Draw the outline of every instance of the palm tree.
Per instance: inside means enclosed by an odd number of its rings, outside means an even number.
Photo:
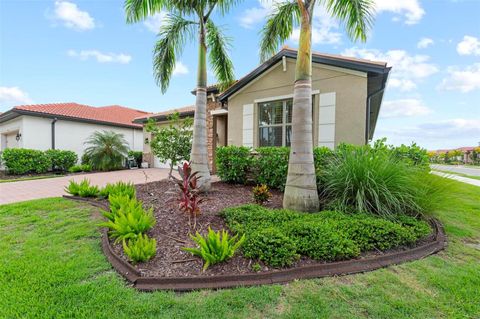
[[[284,208],[293,209],[301,211],[318,211],[319,201],[317,192],[313,154],[312,125],[312,104],[311,85],[312,63],[311,52],[312,20],[317,0],[288,0],[276,5],[274,12],[269,17],[262,31],[261,48],[261,60],[265,60],[276,52],[279,45],[286,41],[291,36],[294,26],[300,24],[300,34],[296,65],[292,118],[292,137],[287,179],[283,201]],[[373,0],[323,0],[318,2],[323,5],[329,14],[343,22],[347,33],[352,40],[360,39],[365,41],[367,32],[372,22]]]
[[[201,190],[207,192],[210,188],[210,174],[208,166],[207,134],[206,119],[207,114],[206,109],[207,98],[206,94],[207,80],[207,48],[209,62],[219,83],[219,89],[227,88],[234,80],[233,65],[227,53],[229,45],[229,40],[213,22],[210,15],[217,8],[221,14],[225,13],[238,1],[234,0],[125,0],[125,9],[128,23],[137,22],[163,10],[169,11],[164,23],[159,32],[159,38],[154,48],[154,73],[157,84],[161,87],[162,92],[165,93],[175,66],[177,56],[181,55],[187,39],[192,39],[194,33],[198,32],[198,59],[196,97],[195,107],[193,137],[190,161],[193,170],[199,172],[200,179],[199,184]]]
[[[113,131],[96,131],[86,140],[85,144],[90,146],[85,149],[85,154],[88,159],[90,164],[96,169],[105,171],[115,169],[122,167],[123,161],[127,157],[129,149],[127,141],[124,138],[123,134],[117,133]]]

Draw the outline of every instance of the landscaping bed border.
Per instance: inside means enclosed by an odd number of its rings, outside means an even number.
[[[447,244],[447,239],[442,224],[436,219],[430,217],[429,222],[433,229],[433,239],[428,242],[408,250],[390,253],[373,257],[320,264],[302,266],[295,268],[284,269],[252,274],[223,275],[215,276],[159,277],[142,277],[141,273],[130,264],[115,253],[108,238],[107,229],[102,228],[102,248],[107,258],[115,270],[120,274],[138,290],[146,291],[163,290],[188,291],[202,289],[211,289],[230,288],[244,286],[253,286],[267,284],[278,284],[290,282],[299,279],[308,279],[360,273],[423,258],[443,250]],[[105,210],[109,209],[107,203],[90,198],[85,198],[65,195],[64,198],[85,202]]]

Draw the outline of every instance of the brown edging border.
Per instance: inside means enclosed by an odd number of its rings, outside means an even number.
[[[106,229],[102,229],[102,248],[107,258],[114,268],[136,288],[143,291],[163,290],[186,291],[201,289],[214,289],[269,284],[284,283],[299,279],[318,278],[339,275],[344,275],[370,271],[389,266],[423,258],[443,250],[447,244],[446,235],[440,222],[432,217],[429,221],[434,231],[431,241],[411,249],[369,258],[349,260],[330,263],[309,265],[296,268],[278,270],[261,273],[230,275],[225,275],[205,277],[143,277],[140,272],[114,252],[109,242]],[[65,198],[87,202],[97,207],[108,210],[108,204],[96,200],[64,195]]]

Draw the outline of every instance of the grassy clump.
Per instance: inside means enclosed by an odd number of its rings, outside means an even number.
[[[132,199],[136,197],[136,191],[135,187],[132,182],[127,183],[120,181],[118,182],[113,184],[109,183],[103,188],[100,191],[100,196],[101,196],[108,199],[110,196],[115,195],[119,195],[126,196]]]
[[[366,214],[348,214],[331,211],[327,211],[313,214],[306,214],[285,210],[272,210],[256,205],[246,205],[237,207],[224,209],[223,215],[229,227],[235,232],[246,235],[246,241],[243,249],[246,257],[259,259],[272,266],[290,266],[299,254],[318,260],[329,261],[346,259],[356,257],[362,252],[374,250],[385,250],[401,246],[411,245],[431,232],[430,226],[424,221],[409,216],[401,215],[398,220],[389,220]]]
[[[65,191],[73,196],[88,197],[97,197],[99,193],[99,189],[98,187],[94,185],[90,185],[90,184],[89,180],[85,179],[78,183],[73,180],[70,180],[69,184],[65,189]]]
[[[156,253],[156,240],[150,238],[146,235],[140,235],[133,239],[123,241],[123,248],[125,253],[133,263],[144,262],[150,260]]]

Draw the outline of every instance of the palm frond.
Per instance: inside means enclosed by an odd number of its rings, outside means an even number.
[[[112,131],[95,131],[84,143],[89,146],[85,149],[85,153],[90,159],[91,165],[97,169],[104,170],[108,170],[120,168],[123,164],[123,160],[127,157],[129,149],[128,144],[123,135]]]
[[[210,0],[209,3],[213,3],[218,9],[219,11],[222,15],[227,13],[231,9],[242,1],[240,0]]]
[[[219,84],[220,91],[231,85],[235,79],[234,74],[234,69],[233,64],[227,52],[230,46],[230,38],[226,37],[218,27],[212,22],[208,21],[206,25],[206,40],[209,51],[209,60]]]
[[[266,60],[277,52],[278,46],[284,43],[290,36],[295,25],[298,25],[300,17],[300,13],[298,5],[296,1],[285,1],[287,2],[278,3],[273,12],[268,18],[261,32],[260,53],[262,62]]]
[[[164,94],[167,88],[168,88],[171,76],[175,67],[176,57],[182,53],[186,40],[191,38],[193,35],[193,28],[197,23],[185,19],[181,16],[176,14],[168,14],[166,18],[165,24],[161,29],[158,35],[160,39],[156,43],[153,54],[154,76],[157,83],[161,88],[161,89]]]
[[[373,23],[374,7],[374,0],[324,0],[324,3],[328,12],[339,20],[344,26],[347,33],[352,40],[359,40],[366,41],[367,34]]]
[[[127,23],[133,23],[144,20],[148,17],[160,12],[166,9],[171,9],[171,1],[163,0],[125,0],[124,5],[124,11],[125,9]]]

